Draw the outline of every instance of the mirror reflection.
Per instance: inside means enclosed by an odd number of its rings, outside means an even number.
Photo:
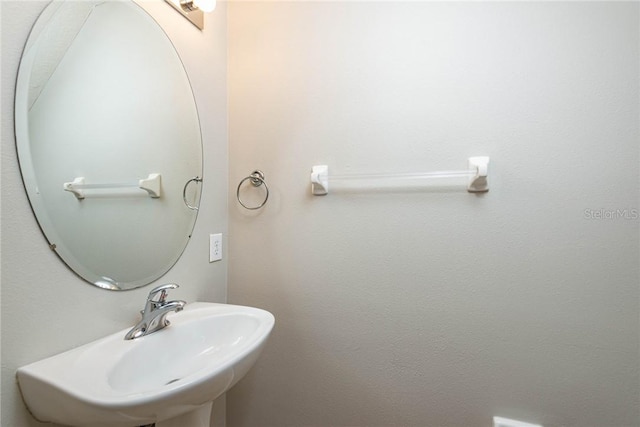
[[[130,289],[148,284],[166,273],[179,258],[188,242],[196,220],[197,210],[190,208],[199,204],[201,182],[192,178],[202,176],[202,149],[199,122],[193,94],[184,68],[170,41],[154,20],[135,3],[118,1],[57,1],[48,6],[35,24],[24,51],[18,76],[15,114],[18,154],[25,187],[38,222],[51,247],[69,267],[88,282],[107,289]]]

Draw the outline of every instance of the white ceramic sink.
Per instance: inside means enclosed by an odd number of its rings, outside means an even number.
[[[207,418],[213,401],[243,377],[257,359],[274,325],[274,318],[271,313],[257,308],[211,303],[190,303],[182,312],[169,314],[170,326],[149,335],[132,340],[124,340],[125,330],[80,347],[18,369],[17,376],[23,397],[30,411],[38,420],[73,426],[139,426],[169,420],[165,425],[195,425],[195,421],[186,421],[190,413],[204,412]]]

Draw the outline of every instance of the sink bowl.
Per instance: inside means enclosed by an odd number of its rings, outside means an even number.
[[[257,308],[213,303],[190,303],[183,311],[168,315],[171,325],[164,329],[134,340],[124,340],[125,330],[58,355],[18,368],[17,376],[22,395],[30,411],[38,420],[73,426],[137,426],[169,420],[166,425],[196,425],[179,417],[193,413],[210,411],[211,403],[241,379],[256,361],[274,325],[274,318],[271,313]]]

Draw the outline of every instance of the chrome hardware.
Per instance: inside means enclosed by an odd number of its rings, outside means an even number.
[[[266,203],[268,199],[269,195],[269,189],[264,179],[264,173],[259,170],[254,170],[252,174],[248,176],[241,180],[237,188],[236,196],[239,203],[245,208],[249,210],[256,210],[262,208]],[[240,197],[240,189],[243,184],[246,180],[250,180],[251,185],[255,187],[261,187],[264,183],[264,187],[266,192],[264,200],[258,206],[250,207],[246,205],[243,202]]]
[[[182,310],[187,302],[180,300],[166,301],[169,289],[174,289],[180,287],[176,284],[170,283],[152,289],[147,298],[144,310],[141,311],[142,318],[125,336],[125,340],[135,339],[152,333],[164,328],[171,323],[165,317],[172,311],[178,312]],[[158,296],[156,300],[153,299]]]
[[[204,28],[204,15],[203,11],[194,6],[192,1],[182,0],[164,0],[193,24],[201,30],[205,29]]]
[[[193,206],[189,204],[186,198],[186,192],[188,187],[191,182],[194,182],[199,183],[203,181],[203,179],[197,176],[193,178],[188,180],[185,184],[183,188],[183,200],[185,205],[190,209],[194,210],[198,210],[200,208],[197,206]]]

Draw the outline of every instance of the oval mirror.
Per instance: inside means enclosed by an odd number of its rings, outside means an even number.
[[[202,177],[202,149],[200,129],[194,97],[184,68],[173,46],[161,28],[143,9],[129,1],[53,1],[42,13],[31,32],[21,59],[16,88],[15,119],[18,156],[24,183],[34,214],[51,247],[68,266],[86,281],[103,288],[114,290],[132,289],[152,282],[167,272],[179,258],[188,242],[195,223],[200,195],[200,181],[192,178]]]

